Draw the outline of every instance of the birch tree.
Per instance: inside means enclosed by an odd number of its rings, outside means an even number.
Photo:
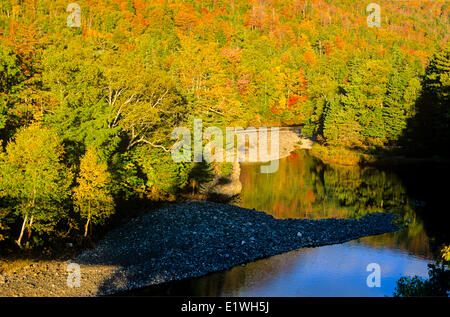
[[[41,127],[39,123],[35,123],[30,126],[19,131],[13,140],[6,145],[6,153],[0,163],[0,192],[12,202],[14,212],[22,219],[22,223],[19,235],[16,241],[17,245],[22,248],[22,240],[26,230],[29,241],[33,230],[40,232],[51,230],[63,216],[63,202],[70,194],[69,188],[71,181],[71,173],[61,162],[63,148],[55,132],[48,128]]]
[[[77,181],[78,185],[74,190],[74,199],[77,211],[78,211],[85,222],[84,229],[84,237],[87,237],[89,228],[93,224],[91,223],[97,224],[108,218],[114,211],[114,201],[107,188],[107,186],[110,181],[110,175],[107,170],[107,165],[99,161],[94,149],[90,148],[86,152],[86,153],[82,158],[80,164],[80,172]]]

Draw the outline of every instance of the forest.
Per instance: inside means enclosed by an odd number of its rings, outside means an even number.
[[[72,1],[54,0],[1,0],[0,8],[0,244],[12,249],[35,248],[88,237],[117,217],[125,217],[119,207],[131,201],[174,201],[196,179],[195,163],[174,162],[170,155],[171,131],[178,126],[191,127],[194,118],[202,119],[205,126],[229,127],[302,126],[302,134],[317,139],[318,152],[377,154],[393,152],[416,157],[449,157],[450,51],[449,33],[450,1],[381,1],[381,27],[368,27],[366,6],[372,1],[335,0],[75,0],[80,8],[80,27],[69,27],[67,7]],[[211,163],[210,168],[214,171],[230,168],[225,164]]]

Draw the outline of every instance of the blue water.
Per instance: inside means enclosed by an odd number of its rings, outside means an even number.
[[[436,256],[436,250],[432,250],[430,242],[448,231],[444,222],[439,221],[438,211],[445,211],[445,188],[435,179],[437,174],[444,177],[448,170],[431,170],[429,166],[420,169],[407,167],[402,173],[375,169],[348,168],[329,166],[312,157],[305,151],[300,151],[280,161],[278,172],[271,174],[261,174],[258,164],[241,165],[241,181],[243,185],[240,206],[267,212],[277,218],[305,218],[316,219],[334,217],[351,218],[377,211],[388,211],[396,213],[405,221],[409,221],[408,227],[397,232],[367,237],[341,244],[311,248],[305,248],[249,263],[224,272],[215,273],[199,278],[170,283],[138,291],[135,295],[243,296],[332,297],[360,296],[369,297],[392,296],[398,281],[402,276],[428,277],[427,264],[432,263]],[[380,287],[368,287],[367,278],[373,272],[365,270],[370,263],[377,263],[380,268]]]
[[[314,248],[307,248],[276,256],[249,264],[245,267],[238,267],[224,274],[225,286],[218,295],[223,296],[320,296],[324,297],[333,296],[367,296],[372,297],[392,295],[397,281],[403,275],[427,277],[427,265],[430,261],[407,253],[400,250],[392,250],[384,248],[376,248],[365,245],[363,239],[338,245],[325,246]],[[373,272],[366,271],[367,265],[371,263],[379,263],[381,271],[380,287],[367,287],[367,276]],[[235,289],[226,287],[228,278],[233,279],[233,275],[244,275],[241,286]],[[263,269],[272,263],[277,270],[269,271]]]

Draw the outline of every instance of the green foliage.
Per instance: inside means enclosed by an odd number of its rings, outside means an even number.
[[[55,132],[47,128],[42,127],[37,123],[18,132],[13,140],[6,145],[6,153],[1,161],[0,176],[0,196],[7,198],[16,215],[23,220],[22,230],[17,242],[20,247],[23,230],[27,227],[29,239],[33,230],[39,233],[50,233],[60,221],[64,220],[67,215],[64,206],[65,200],[69,197],[72,174],[61,162],[63,151],[62,145]]]
[[[341,102],[333,100],[327,105],[325,112],[325,116],[323,130],[323,134],[329,144],[333,146],[358,147],[362,145],[361,125],[356,121],[356,111],[350,109],[346,110]]]
[[[105,176],[104,194],[116,201],[132,199],[173,199],[185,187],[203,179],[195,164],[175,163],[170,156],[172,128],[191,125],[193,118],[201,118],[205,126],[237,126],[304,125],[303,134],[320,135],[327,144],[344,149],[322,151],[323,156],[339,161],[356,160],[353,149],[365,150],[400,144],[406,131],[420,143],[435,147],[448,141],[448,111],[449,61],[448,45],[437,52],[425,70],[427,59],[447,34],[449,7],[442,4],[411,7],[405,16],[402,3],[387,3],[385,13],[389,25],[378,30],[367,28],[365,11],[348,0],[334,2],[312,1],[227,1],[217,4],[213,1],[136,1],[126,0],[94,2],[83,0],[78,1],[82,9],[82,28],[67,28],[67,1],[2,1],[0,5],[0,139],[8,150],[2,156],[0,211],[0,236],[12,239],[11,232],[22,231],[22,223],[36,231],[50,233],[63,222],[77,223],[80,214],[85,215],[86,207],[80,194],[68,197],[78,185],[71,181],[70,171],[86,176],[86,159],[92,163],[91,172],[98,167]],[[43,190],[33,208],[29,205],[31,181],[38,179],[36,190]],[[229,163],[217,168],[225,176],[232,170]],[[44,145],[48,147],[40,157],[37,148]],[[35,142],[25,145],[24,134]],[[209,174],[212,165],[200,168]],[[65,173],[67,184],[57,177]],[[48,192],[56,186],[62,191]],[[422,84],[419,76],[426,71]]]
[[[450,258],[449,254],[450,246],[446,246],[441,251],[441,255],[442,259],[437,260],[434,264],[428,264],[428,271],[429,279],[423,279],[417,276],[411,277],[401,277],[397,282],[397,286],[394,293],[394,297],[425,296],[444,296],[448,297],[450,294],[450,271],[448,266]]]
[[[233,166],[233,164],[228,162],[224,162],[226,163],[221,163],[219,166],[219,175],[220,173],[221,177],[225,177],[225,178],[230,176],[232,172]]]
[[[400,53],[394,61],[392,70],[387,85],[387,91],[384,103],[383,112],[383,119],[387,141],[394,142],[400,138],[406,131],[408,120],[414,115],[415,105],[414,105],[421,87],[420,85],[420,81],[412,66],[402,53]]]
[[[386,80],[389,69],[385,61],[379,60],[369,60],[361,62],[357,61],[353,67],[353,71],[350,75],[347,83],[342,86],[342,93],[338,102],[334,101],[331,103],[325,117],[323,133],[328,142],[333,145],[341,145],[349,147],[359,147],[363,145],[382,145],[385,140],[385,127],[382,116],[383,110],[383,102],[386,92]]]
[[[103,158],[110,156],[115,150],[120,140],[115,137],[120,129],[108,127],[108,123],[112,115],[112,110],[106,101],[107,92],[105,88],[105,81],[103,71],[106,66],[102,63],[101,54],[98,47],[91,43],[83,47],[78,41],[72,41],[63,47],[59,45],[48,49],[44,55],[43,60],[44,73],[43,78],[44,83],[59,105],[51,116],[44,117],[48,124],[55,128],[66,144],[72,144],[67,150],[69,164],[75,164],[84,151],[84,146],[92,146],[100,149]]]
[[[164,193],[171,194],[175,194],[177,190],[187,184],[189,169],[190,171],[190,164],[182,162],[178,163],[174,162],[170,154],[161,149],[143,146],[139,146],[134,152],[133,156],[135,162],[137,162],[142,168],[146,181],[145,185],[148,190],[148,195],[152,198],[160,199],[164,197]]]
[[[23,82],[25,78],[20,68],[18,59],[12,50],[1,42],[0,43],[0,139],[5,140],[9,135],[8,131],[4,128],[7,126],[8,120],[11,121],[11,115],[10,111],[18,97],[19,92],[23,87]]]
[[[443,296],[447,297],[450,293],[450,271],[447,267],[432,264],[428,264],[429,269],[428,271],[429,279],[423,279],[417,276],[411,277],[402,277],[397,281],[397,285],[393,297],[412,297],[435,296]]]
[[[412,123],[412,131],[410,133],[414,143],[418,143],[423,150],[428,153],[449,155],[449,145],[450,100],[450,42],[447,42],[444,46],[435,53],[429,63],[426,69],[424,79],[422,84],[423,88],[417,103],[417,114]]]
[[[119,199],[143,198],[146,187],[146,178],[139,163],[133,159],[134,152],[129,152],[125,153],[117,153],[112,157],[110,165],[112,179],[111,186],[111,192]]]
[[[194,164],[188,175],[189,183],[192,188],[192,191],[194,195],[197,189],[201,188],[201,185],[210,181],[214,178],[214,173],[212,165],[207,163],[207,162],[202,161],[204,162],[198,162],[194,163]]]

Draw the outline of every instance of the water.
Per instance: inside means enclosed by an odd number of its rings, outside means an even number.
[[[328,166],[310,156],[307,151],[299,151],[280,161],[279,172],[271,174],[261,174],[258,164],[242,165],[241,179],[243,186],[240,206],[267,212],[278,218],[305,218],[315,219],[331,217],[356,217],[373,212],[387,210],[396,213],[409,222],[409,226],[401,231],[363,238],[342,244],[312,248],[305,248],[258,261],[223,272],[215,273],[199,278],[164,284],[139,291],[136,295],[246,296],[392,296],[398,279],[402,276],[414,276],[427,277],[427,264],[437,257],[439,244],[448,242],[447,229],[439,213],[445,213],[446,187],[436,182],[436,174],[448,180],[449,169],[441,166],[408,166],[395,171],[385,171],[372,168],[349,168]],[[381,287],[368,287],[366,281],[369,273],[366,269],[369,263],[378,263],[381,269]]]

